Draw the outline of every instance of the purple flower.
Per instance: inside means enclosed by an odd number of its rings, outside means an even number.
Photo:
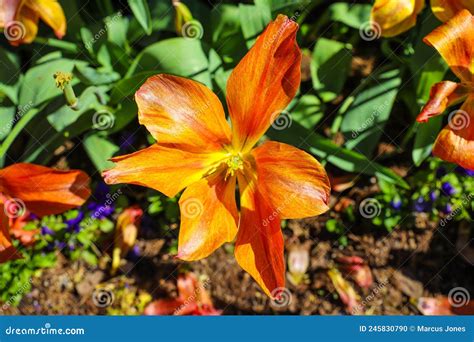
[[[96,206],[92,209],[91,216],[92,217],[98,219],[102,219],[108,217],[112,215],[115,209],[113,205],[106,205],[96,204]]]
[[[436,170],[436,176],[439,180],[440,179],[446,175],[447,173],[447,171],[445,167],[442,166],[440,167]]]
[[[449,204],[446,204],[442,210],[443,213],[446,214],[451,214],[453,210],[452,207],[452,205],[448,203]]]
[[[67,229],[70,233],[71,232],[73,231],[77,233],[80,231],[80,224],[83,218],[84,218],[84,214],[82,211],[78,211],[78,213],[76,217],[72,219],[67,220],[64,222],[68,225]]]
[[[402,206],[402,202],[398,199],[396,200],[392,200],[390,203],[391,207],[396,210],[400,210]]]
[[[41,229],[41,235],[54,235],[55,233],[55,231],[46,226],[42,226]]]
[[[473,177],[474,177],[474,170],[465,169],[465,168],[458,166],[457,168],[456,166],[456,171],[461,174],[466,176]]]
[[[61,250],[65,248],[66,248],[67,244],[65,242],[61,241],[55,241],[55,244],[56,248],[60,249]]]
[[[451,196],[455,194],[456,192],[456,191],[452,185],[448,182],[444,182],[441,188],[443,192],[446,196]]]
[[[132,261],[136,261],[140,258],[141,254],[139,247],[137,245],[133,245],[135,246],[128,252],[127,257],[128,259]]]
[[[438,198],[438,194],[437,191],[433,190],[435,191],[431,191],[429,194],[429,196],[430,200],[434,202]]]
[[[427,212],[431,211],[432,207],[431,204],[426,201],[425,200],[421,195],[414,203],[413,208],[416,212]]]

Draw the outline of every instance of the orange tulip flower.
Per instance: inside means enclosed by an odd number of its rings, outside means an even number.
[[[2,0],[0,3],[0,28],[4,28],[4,33],[11,45],[17,46],[21,44],[30,43],[35,39],[38,31],[38,24],[39,18],[54,30],[56,36],[60,39],[66,34],[66,19],[62,8],[57,0]]]
[[[62,171],[42,166],[23,163],[18,163],[0,170],[0,262],[20,258],[20,254],[12,245],[10,234],[10,224],[27,211],[39,216],[57,214],[81,205],[90,197],[89,178],[83,171]]]
[[[158,142],[154,145],[138,152],[112,159],[116,167],[103,173],[108,184],[129,183],[150,187],[172,197],[185,188],[180,200],[181,226],[179,237],[178,258],[189,261],[205,258],[224,243],[235,240],[235,257],[240,266],[254,278],[267,294],[284,285],[285,272],[284,243],[280,223],[281,218],[300,218],[318,215],[328,210],[330,186],[325,170],[312,156],[294,147],[281,143],[268,141],[259,146],[254,147],[277,116],[290,102],[295,95],[300,83],[301,52],[296,42],[297,24],[281,14],[258,38],[255,44],[233,71],[227,83],[227,101],[232,129],[226,120],[222,104],[212,91],[200,83],[180,77],[161,74],[149,78],[136,93],[140,123],[144,124]],[[240,219],[236,203],[235,193],[237,180],[240,192]]]
[[[376,0],[371,12],[371,20],[374,24],[374,31],[379,32],[384,37],[393,37],[405,32],[415,26],[418,14],[424,9],[425,0]],[[431,9],[436,17],[444,23],[453,17],[461,10],[466,9],[474,12],[474,1],[470,0],[431,0]]]
[[[451,105],[463,103],[460,110],[452,113],[449,124],[441,131],[436,140],[433,149],[433,154],[446,161],[455,163],[467,169],[474,169],[474,63],[474,46],[473,42],[474,32],[474,18],[469,11],[463,10],[450,20],[429,34],[424,40],[427,44],[436,48],[450,67],[453,73],[460,79],[460,83],[446,81],[435,84],[432,88],[429,102],[424,107],[417,119],[418,122],[426,122],[432,117],[440,115]]]

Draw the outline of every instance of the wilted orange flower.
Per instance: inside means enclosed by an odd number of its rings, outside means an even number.
[[[147,305],[144,311],[144,315],[176,315],[180,316],[184,315],[207,316],[221,315],[221,311],[215,309],[207,290],[208,283],[199,281],[193,273],[178,275],[177,283],[178,297],[174,299],[162,299],[154,301]]]
[[[121,258],[125,256],[134,246],[137,238],[143,214],[143,210],[137,206],[134,206],[127,208],[121,213],[117,219],[116,229],[115,227],[114,246],[112,260],[112,274],[114,274],[120,265]]]
[[[376,0],[371,12],[371,20],[374,24],[374,29],[384,37],[393,37],[405,32],[415,26],[418,14],[424,9],[425,0]],[[435,16],[440,20],[444,22],[452,18],[460,11],[464,9],[474,11],[474,1],[470,0],[431,0],[431,8]]]
[[[202,84],[184,78],[161,74],[149,78],[136,94],[140,123],[144,124],[158,142],[152,146],[129,155],[113,158],[116,167],[103,173],[108,184],[129,183],[151,187],[171,197],[186,188],[179,202],[181,212],[178,257],[187,261],[205,258],[224,243],[235,240],[235,257],[240,266],[252,276],[269,296],[276,288],[284,286],[285,270],[283,237],[280,224],[281,218],[300,218],[318,215],[328,210],[330,186],[325,170],[313,157],[301,150],[283,143],[268,141],[259,146],[254,147],[278,115],[289,103],[295,95],[300,83],[301,52],[296,42],[297,24],[281,14],[258,38],[255,44],[233,71],[227,83],[227,101],[232,128],[228,125],[222,105],[215,94]],[[240,219],[236,203],[235,194],[237,180],[240,192]]]
[[[38,30],[38,24],[39,18],[54,30],[56,36],[60,39],[66,34],[66,19],[62,8],[57,0],[0,0],[0,28],[4,28],[4,33],[11,45],[17,46],[26,43],[31,43],[36,37]]]
[[[418,14],[423,10],[424,6],[425,0],[376,0],[371,12],[371,21],[375,27],[373,29],[384,37],[392,37],[400,34],[415,26]]]
[[[82,205],[90,195],[89,178],[83,171],[62,171],[37,165],[22,163],[18,163],[0,170],[0,263],[12,259],[16,259],[21,257],[18,251],[13,247],[10,236],[10,224],[16,219],[28,211],[38,216],[57,214],[78,206]]]
[[[450,116],[448,125],[441,131],[436,140],[433,149],[433,154],[446,161],[455,163],[467,169],[474,169],[474,63],[474,46],[473,42],[474,32],[474,18],[469,11],[463,10],[452,19],[429,34],[424,40],[427,44],[436,48],[450,67],[453,73],[460,79],[460,83],[446,81],[435,84],[432,88],[429,102],[424,107],[417,119],[418,122],[426,122],[432,117],[440,115],[451,105],[463,103],[460,110],[453,112]]]

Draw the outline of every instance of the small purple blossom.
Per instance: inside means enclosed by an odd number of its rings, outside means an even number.
[[[427,212],[431,211],[432,207],[430,203],[425,200],[421,195],[414,203],[413,208],[416,212]]]
[[[438,197],[438,192],[434,190],[435,191],[431,191],[429,194],[429,196],[430,200],[434,202]]]
[[[401,200],[397,199],[398,200],[392,200],[390,203],[390,204],[393,209],[397,210],[397,211],[401,209],[402,205],[402,204]]]
[[[55,231],[46,226],[42,226],[41,229],[41,235],[54,235],[55,233]]]
[[[448,196],[451,196],[455,194],[456,192],[455,188],[448,182],[444,182],[441,188],[444,194]]]
[[[134,245],[132,249],[128,252],[127,257],[128,259],[132,261],[136,261],[140,258],[141,254],[140,249],[137,245]]]
[[[461,174],[466,176],[473,177],[474,177],[474,170],[465,169],[465,168],[458,166],[457,168],[456,166],[456,171]]]
[[[447,204],[443,207],[442,212],[445,214],[451,214],[453,210],[452,205],[448,203],[449,204]]]
[[[61,250],[65,248],[66,248],[67,245],[66,242],[60,241],[55,241],[55,247],[60,250]]]
[[[67,228],[68,231],[78,233],[80,230],[80,224],[83,218],[84,218],[84,214],[82,211],[78,211],[78,213],[76,217],[72,219],[66,220],[65,223],[66,223],[68,227]]]

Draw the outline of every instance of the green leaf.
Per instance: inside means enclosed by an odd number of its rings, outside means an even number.
[[[443,116],[432,117],[427,123],[420,124],[416,122],[417,130],[415,138],[414,146],[412,152],[412,158],[416,166],[420,166],[425,159],[429,157],[432,151],[432,147],[442,126],[443,120]]]
[[[380,177],[389,182],[400,186],[409,189],[409,186],[406,181],[391,170],[377,163],[370,160],[362,154],[355,152],[339,146],[330,140],[306,129],[294,121],[289,128],[280,131],[272,129],[267,132],[267,136],[274,140],[290,144],[303,149],[321,158],[323,162],[327,161],[345,171],[349,172],[360,173]]]
[[[129,5],[135,17],[146,33],[147,35],[151,34],[153,29],[152,25],[152,21],[151,17],[150,10],[146,1],[147,0],[128,0]]]
[[[39,65],[29,69],[26,73],[20,89],[19,101],[19,105],[24,106],[36,106],[46,101],[58,96],[62,96],[62,91],[56,87],[53,76],[57,71],[68,72],[72,72],[75,65],[80,66],[85,66],[87,62],[60,58]],[[73,78],[72,85],[77,84],[78,80]]]
[[[15,104],[17,103],[18,99],[18,86],[21,79],[19,59],[18,55],[12,53],[0,47],[0,66],[1,64],[0,73],[0,94],[3,93]]]
[[[317,123],[323,118],[324,114],[324,106],[321,102],[317,96],[311,94],[307,94],[295,99],[290,105],[288,110],[291,114],[291,120],[295,121],[305,128],[310,130],[314,128]]]
[[[401,78],[399,69],[393,69],[377,75],[366,84],[364,89],[358,93],[350,106],[343,119],[341,126],[341,130],[347,140],[345,147],[349,149],[354,149],[368,157],[371,157],[379,141],[389,117],[401,84]]]
[[[316,44],[312,55],[311,68],[313,87],[318,93],[325,103],[332,101],[341,93],[350,70],[352,58],[351,45],[324,38],[320,38]]]
[[[192,78],[203,83],[209,87],[212,87],[211,77],[209,71],[208,51],[204,49],[202,42],[198,39],[182,38],[181,37],[163,40],[149,46],[142,51],[135,59],[127,73],[126,78],[129,78],[135,74],[153,71],[155,74],[160,73],[168,73],[180,76]]]
[[[239,4],[239,13],[241,25],[242,32],[248,48],[254,45],[255,41],[258,36],[265,28],[272,18],[271,14],[271,10],[267,1],[256,1],[256,5]]]
[[[0,107],[0,121],[2,124],[0,127],[0,141],[2,141],[9,133],[14,125],[16,108],[14,107]]]
[[[98,134],[93,134],[86,137],[83,142],[83,145],[88,155],[96,167],[97,171],[102,171],[113,166],[113,163],[108,160],[117,152],[119,151],[119,147],[110,141],[106,138]]]
[[[74,69],[74,75],[78,77],[81,82],[87,85],[99,85],[112,83],[120,79],[121,75],[116,72],[111,72],[107,71],[101,72],[98,69],[89,67],[85,65],[76,65]]]
[[[358,4],[338,2],[333,4],[329,8],[329,17],[331,21],[335,21],[340,22],[352,28],[359,29],[370,21],[370,14],[372,5],[368,4]]]

